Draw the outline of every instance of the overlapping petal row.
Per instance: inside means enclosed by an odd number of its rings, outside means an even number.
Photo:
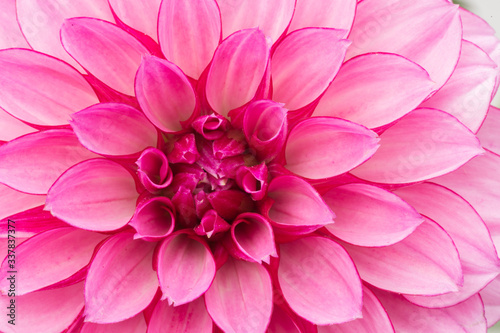
[[[16,302],[20,316],[15,327],[0,320],[0,332],[100,332],[141,333],[180,332],[484,332],[500,319],[500,136],[500,110],[489,104],[500,82],[500,43],[483,20],[446,0],[151,0],[143,1],[119,0],[0,0],[0,211],[2,244],[7,244],[9,223],[16,223]],[[0,303],[4,310],[11,300],[8,256],[0,266]]]

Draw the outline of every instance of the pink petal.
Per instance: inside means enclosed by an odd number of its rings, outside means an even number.
[[[305,106],[313,101],[323,93],[337,73],[343,61],[346,50],[350,43],[342,39],[346,31],[331,29],[307,28],[295,32],[287,36],[277,47],[272,57],[271,66],[271,71],[273,86],[273,100],[284,103],[286,108],[294,110]]]
[[[201,157],[196,146],[196,141],[194,133],[189,133],[179,138],[179,139],[174,142],[172,150],[168,152],[168,158],[171,163],[180,163],[193,164]]]
[[[17,48],[30,48],[23,35],[21,31],[17,20],[16,13],[16,2],[11,0],[0,0],[0,7],[2,10],[0,13],[0,49]]]
[[[66,51],[84,68],[100,80],[112,88],[127,95],[134,96],[134,80],[136,72],[144,56],[149,55],[149,51],[137,40],[132,36],[118,27],[108,22],[84,17],[67,19],[61,27],[61,40]],[[92,48],[87,46],[92,44]]]
[[[273,179],[270,183],[267,196],[271,199],[270,205],[265,213],[270,218],[271,222],[275,228],[280,228],[286,231],[293,231],[301,233],[308,233],[332,222],[335,215],[324,202],[320,196],[310,184],[300,178],[292,176],[281,176]]]
[[[410,236],[395,244],[384,247],[360,247],[341,242],[352,257],[363,280],[379,288],[399,293],[419,295],[435,295],[458,290],[458,285],[462,284],[462,271],[457,250],[448,234],[435,223],[427,219]]]
[[[216,270],[215,262],[210,250],[197,236],[192,236],[182,233],[177,233],[164,240],[158,250],[158,277],[163,294],[162,300],[168,299],[169,303],[175,306],[185,304],[192,301],[202,295],[210,286],[214,278]]]
[[[290,316],[283,310],[282,311],[281,307],[274,304],[273,309],[272,317],[266,332],[269,333],[301,333],[300,329]]]
[[[362,291],[361,282],[353,262],[343,248],[331,240],[322,237],[312,236],[280,245],[280,259],[278,273],[279,283],[284,297],[294,312],[305,319],[319,325],[326,325],[350,321],[361,317],[362,301]]]
[[[55,229],[57,228],[68,227],[69,225],[62,221],[52,216],[51,213],[43,210],[43,204],[34,208],[29,209],[10,216],[6,219],[0,218],[0,227],[2,231],[0,233],[0,238],[8,238],[8,224],[12,224],[15,223],[15,234],[16,238],[29,238],[43,232]],[[46,196],[40,196],[44,199]]]
[[[104,324],[122,321],[136,315],[147,307],[155,296],[158,286],[158,280],[152,266],[153,252],[156,244],[139,240],[133,240],[131,233],[120,233],[107,240],[97,253],[92,262],[86,279],[85,290],[85,321]]]
[[[115,22],[109,7],[108,1],[104,0],[86,1],[88,0],[51,0],[50,2],[43,0],[16,0],[17,14],[20,26],[24,35],[31,46],[36,50],[50,55],[63,60],[83,72],[82,68],[78,64],[64,49],[61,44],[60,34],[60,29],[66,19],[73,17],[90,17]]]
[[[227,37],[236,31],[249,28],[258,28],[274,42],[280,37],[289,24],[294,12],[295,4],[295,0],[279,0],[275,1],[257,0],[247,0],[239,1],[236,5],[234,1],[223,0],[219,0],[218,3],[220,9],[222,20],[222,26],[223,38]]]
[[[271,256],[277,257],[276,247],[275,246],[273,230],[270,224],[263,216],[255,213],[243,213],[238,216],[232,224],[231,229],[232,246],[230,248],[231,253],[238,258],[248,261],[262,263],[262,261],[269,263]]]
[[[49,190],[45,209],[50,211],[53,215],[70,224],[79,228],[100,231],[116,230],[126,225],[134,213],[136,201],[138,197],[133,177],[125,168],[115,162],[103,159],[92,159],[76,165],[62,175]]]
[[[175,223],[175,208],[171,201],[166,197],[158,196],[142,202],[138,205],[135,214],[129,224],[137,230],[137,234],[133,238],[143,238],[146,240],[160,240],[174,231]]]
[[[481,127],[477,133],[477,135],[483,147],[497,154],[500,154],[500,139],[498,135],[498,130],[500,127],[500,109],[493,106],[490,106],[487,116]]]
[[[363,184],[349,184],[334,188],[323,195],[323,199],[336,215],[335,223],[325,226],[333,235],[351,244],[362,246],[384,246],[391,245],[400,241],[409,235],[424,221],[414,208],[394,194],[374,186]]]
[[[455,118],[441,111],[432,109],[418,109],[405,116],[398,122],[381,134],[380,147],[374,155],[366,162],[351,172],[356,176],[373,182],[386,183],[409,183],[428,179],[448,173],[456,169],[477,155],[483,152],[478,139],[463,125]]]
[[[498,213],[498,202],[500,202],[500,173],[498,172],[500,164],[500,156],[487,151],[484,155],[476,157],[459,169],[451,173],[432,180],[434,182],[444,186],[452,190],[461,196],[474,207],[486,224],[491,234],[497,250],[498,255],[500,256],[500,217]]]
[[[257,29],[246,29],[237,32],[225,39],[217,49],[208,74],[206,89],[207,100],[212,108],[217,112],[223,116],[227,116],[228,112],[245,104],[251,100],[255,95],[262,79],[267,66],[269,55],[269,46],[263,33]]]
[[[134,1],[116,0],[108,0],[111,7],[120,20],[124,22],[127,25],[147,35],[157,41],[158,21],[157,19],[159,11],[161,0]]]
[[[488,327],[492,326],[500,320],[500,276],[499,276],[484,288],[480,293],[481,298],[484,304],[485,310],[485,314],[487,321]]]
[[[271,280],[268,273],[265,268],[258,264],[234,259],[229,257],[225,264],[218,270],[212,285],[205,294],[205,301],[208,312],[216,324],[224,331],[239,333],[250,332],[264,332],[269,323],[273,306],[272,301],[272,287]]]
[[[186,121],[192,114],[196,105],[196,97],[193,88],[184,74],[176,65],[165,60],[154,57],[145,57],[137,73],[135,85],[137,98],[142,109],[151,122],[160,129],[166,132],[175,132],[182,129],[181,122]]]
[[[376,297],[369,289],[363,286],[363,302],[362,317],[346,323],[328,326],[318,326],[318,333],[390,333],[390,332],[394,333],[394,329],[385,310]]]
[[[282,103],[278,103],[268,100],[259,100],[250,103],[246,109],[243,122],[243,129],[250,148],[255,151],[255,155],[261,160],[271,161],[276,155],[280,153],[285,142],[288,130],[287,117],[287,109],[284,108]]]
[[[168,60],[176,64],[189,76],[197,80],[202,72],[212,59],[213,54],[219,43],[221,36],[221,25],[219,9],[215,0],[163,0],[160,8],[159,19],[159,28],[158,32],[160,45],[163,53]]]
[[[438,88],[442,86],[450,76],[454,69],[460,53],[462,31],[458,6],[445,1],[423,0],[418,2],[410,0],[392,0],[388,1],[364,0],[357,7],[355,20],[349,38],[353,43],[348,51],[347,58],[351,58],[360,54],[374,52],[385,52],[399,54],[422,66],[428,73]]]
[[[148,327],[148,333],[164,332],[173,333],[184,333],[188,332],[205,333],[212,333],[212,321],[206,309],[204,299],[201,297],[189,303],[175,307],[170,305],[165,301],[158,302],[151,317]]]
[[[207,235],[207,239],[217,235],[221,236],[225,232],[231,228],[231,225],[219,216],[215,210],[211,209],[204,213],[200,223],[194,230],[197,235],[203,236]],[[198,193],[203,193],[202,191]]]
[[[99,154],[108,155],[129,155],[137,153],[150,146],[156,146],[158,138],[158,136],[155,128],[141,112],[132,107],[125,104],[113,103],[101,103],[78,112],[71,115],[72,120],[71,125],[80,142],[88,149]]]
[[[99,102],[99,101],[91,87],[83,77],[75,70],[60,60],[30,50],[18,49],[0,50],[0,83],[2,87],[0,91],[0,106],[14,117],[32,124],[54,126],[68,124],[69,115],[81,109]]]
[[[422,107],[435,108],[448,112],[456,117],[473,132],[477,132],[485,117],[489,107],[490,102],[495,92],[495,80],[498,73],[498,67],[488,56],[485,52],[475,45],[463,40],[460,58],[456,68],[451,77],[439,91],[421,105]]]
[[[89,263],[95,248],[99,242],[107,236],[87,231],[71,228],[59,228],[42,233],[29,239],[15,249],[17,275],[18,281],[16,285],[16,295],[23,295],[28,293],[56,283],[70,277]],[[0,288],[3,294],[7,294],[10,282],[6,279],[9,275],[7,271],[9,270],[8,261],[3,261],[0,277]]]
[[[371,157],[379,147],[379,139],[376,133],[360,125],[341,119],[326,117],[317,117],[304,120],[294,127],[289,134],[285,148],[286,168],[294,173],[307,178],[316,179],[328,178],[342,174],[361,164]]]
[[[33,333],[34,327],[38,332],[51,333],[59,333],[69,327],[76,318],[83,308],[84,304],[83,289],[83,282],[62,288],[40,291],[21,296],[16,296],[15,301],[16,312],[15,325],[12,325],[7,322],[12,318],[5,316],[0,322],[0,331],[6,333]],[[6,296],[0,296],[0,307],[6,310],[13,298]]]
[[[148,148],[142,152],[139,158],[136,162],[138,169],[137,173],[142,184],[148,191],[153,193],[170,185],[173,178],[173,173],[169,166],[168,160],[164,153],[160,150],[155,148]]]
[[[1,182],[17,190],[34,194],[46,194],[49,188],[64,171],[70,167],[80,162],[98,156],[83,147],[71,130],[62,129],[37,132],[16,139],[5,144],[0,147],[0,182]]]
[[[486,322],[484,318],[484,308],[481,299],[478,295],[472,297],[465,301],[454,306],[440,309],[429,309],[417,306],[412,304],[399,295],[380,291],[376,291],[375,294],[385,308],[394,327],[397,332],[428,332],[439,333],[460,332],[475,333],[486,332]]]
[[[355,13],[356,5],[356,0],[297,0],[292,21],[288,30],[290,32],[300,29],[309,27],[332,28],[345,30],[347,36],[347,31],[349,31],[352,25]]]
[[[32,195],[20,192],[13,189],[3,184],[0,184],[0,219],[4,219],[4,218],[21,212],[41,205],[45,203],[46,196],[42,195]]]
[[[451,237],[459,253],[464,275],[464,285],[459,287],[459,291],[434,297],[418,296],[412,296],[406,297],[413,303],[427,307],[441,307],[454,305],[468,298],[478,292],[488,283],[496,277],[500,271],[500,263],[488,230],[481,218],[467,202],[454,193],[440,186],[428,183],[424,183],[400,189],[394,192],[408,202],[422,214],[436,221]]]
[[[10,141],[16,138],[24,135],[30,133],[36,132],[37,130],[14,117],[0,108],[0,141]]]
[[[266,194],[268,185],[267,181],[268,177],[268,171],[265,163],[261,163],[261,164],[250,167],[242,166],[238,169],[236,177],[236,181],[239,187],[251,195],[252,199],[256,201],[264,198]]]
[[[355,57],[344,64],[314,111],[313,116],[329,116],[342,118],[362,124],[368,127],[373,128],[388,124],[398,119],[414,109],[433,91],[434,85],[427,73],[423,68],[403,57],[394,54],[373,53]]]
[[[117,323],[109,324],[97,324],[88,322],[84,324],[80,332],[81,333],[145,333],[147,329],[147,325],[143,313],[139,313],[139,314],[131,318]]]

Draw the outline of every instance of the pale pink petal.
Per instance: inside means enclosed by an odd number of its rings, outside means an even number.
[[[294,12],[295,0],[277,0],[273,1],[261,0],[244,0],[236,2],[233,0],[218,0],[217,2],[221,13],[223,38],[227,37],[236,31],[249,28],[258,28],[274,42],[281,36],[289,24]]]
[[[346,36],[352,25],[356,7],[356,0],[297,0],[296,3],[295,12],[288,31],[291,32],[302,28],[313,27],[319,27],[341,29],[346,31]]]
[[[171,333],[186,333],[190,332],[197,333],[212,333],[212,321],[206,309],[203,297],[201,297],[191,302],[177,307],[169,305],[167,301],[162,301],[158,302],[152,314],[148,327],[148,333],[166,332]]]
[[[388,124],[398,119],[414,109],[432,92],[434,85],[427,73],[423,68],[403,57],[394,54],[372,53],[353,58],[344,64],[315,109],[312,116],[329,116],[342,118],[362,124],[368,127],[373,128]]]
[[[418,109],[411,112],[380,135],[380,147],[374,155],[366,162],[352,171],[355,176],[374,182],[385,183],[409,183],[428,179],[448,173],[458,168],[475,156],[483,152],[478,139],[463,125],[454,117],[442,111],[431,109]]]
[[[301,333],[300,329],[290,316],[283,310],[282,311],[281,307],[274,304],[273,311],[269,325],[266,332],[269,333]]]
[[[93,259],[86,279],[85,288],[85,321],[97,323],[114,323],[122,321],[136,315],[147,307],[153,299],[157,291],[158,285],[157,277],[152,265],[153,254],[156,243],[139,240],[133,240],[131,233],[120,233],[107,240]]]
[[[10,114],[19,119],[32,124],[54,126],[68,124],[70,114],[91,105],[100,102],[88,82],[77,71],[61,61],[43,54],[34,51],[21,49],[0,50],[0,84],[2,88],[0,92],[0,106]]]
[[[46,195],[33,195],[20,192],[13,189],[3,184],[0,184],[0,219],[4,219],[4,218],[18,213],[41,205],[45,203]]]
[[[383,305],[387,312],[396,332],[421,332],[444,333],[456,332],[471,333],[482,333],[486,332],[486,322],[484,316],[484,308],[480,297],[476,295],[463,302],[451,307],[436,309],[429,309],[417,306],[407,301],[401,296],[396,294],[379,291],[374,291],[374,293]]]
[[[70,167],[80,162],[98,156],[83,147],[79,142],[77,138],[71,130],[61,129],[32,133],[16,139],[5,144],[0,147],[0,182],[1,182],[17,190],[34,194],[46,194],[49,188],[64,171]]]
[[[280,245],[280,253],[278,273],[278,279],[284,297],[294,312],[314,324],[325,325],[347,322],[361,317],[362,301],[362,288],[360,279],[353,262],[345,250],[338,244],[327,238],[312,236]]]
[[[216,324],[224,331],[237,333],[254,332],[264,332],[269,323],[273,306],[272,301],[272,287],[271,280],[267,271],[260,264],[237,260],[229,257],[225,264],[218,270],[213,283],[205,295],[205,301],[208,312]]]
[[[488,227],[496,247],[498,255],[500,256],[500,216],[498,213],[498,204],[500,201],[500,173],[498,172],[500,165],[500,156],[487,151],[484,155],[476,157],[459,169],[451,173],[432,180],[434,182],[444,186],[456,192],[472,205],[482,218]]]
[[[255,95],[263,77],[268,63],[269,53],[269,46],[263,33],[257,29],[246,29],[237,32],[225,39],[217,49],[214,56],[207,79],[206,90],[207,99],[210,105],[215,111],[223,116],[227,116],[228,112],[245,104],[251,100]]]
[[[81,333],[146,333],[147,325],[143,313],[139,313],[139,314],[131,318],[117,323],[109,324],[97,324],[88,322],[84,324],[80,332]]]
[[[483,121],[486,116],[491,100],[495,92],[495,80],[498,73],[498,67],[488,56],[485,52],[475,45],[463,40],[460,58],[456,68],[450,78],[442,88],[435,94],[421,105],[421,107],[435,108],[448,112],[456,117],[473,132],[477,132]]]
[[[285,147],[286,168],[300,176],[313,179],[328,178],[342,174],[363,163],[373,155],[379,147],[379,139],[376,133],[360,125],[342,119],[327,117],[313,117],[305,120],[296,125],[289,134]]]
[[[281,228],[285,231],[291,231],[303,233],[308,233],[325,225],[332,223],[335,216],[312,186],[300,178],[292,176],[282,176],[273,179],[270,184],[268,190],[268,196],[271,200],[270,205],[267,209],[266,214],[270,219],[274,227]]]
[[[318,333],[390,333],[394,333],[394,329],[385,310],[376,297],[369,289],[363,286],[363,300],[362,317],[346,323],[328,326],[318,326]]]
[[[500,109],[493,106],[490,106],[487,116],[481,127],[477,133],[477,135],[483,147],[497,154],[500,154],[500,138],[498,133],[500,126]]]
[[[116,90],[127,95],[134,96],[134,80],[136,72],[144,56],[149,55],[149,51],[134,37],[115,25],[105,21],[95,19],[79,17],[66,20],[61,28],[61,40],[66,51],[84,68],[104,83]]]
[[[16,118],[12,116],[1,108],[0,109],[0,141],[9,141],[29,133],[36,132],[37,130]]]
[[[435,295],[458,290],[458,285],[462,284],[462,273],[460,261],[457,250],[448,234],[435,223],[427,219],[410,235],[398,243],[384,247],[360,247],[341,242],[353,259],[362,279],[367,282],[379,288],[399,293],[419,295]]]
[[[162,300],[168,299],[169,303],[175,306],[185,304],[192,301],[202,295],[210,286],[214,278],[216,270],[215,262],[210,250],[197,236],[181,233],[177,233],[164,240],[158,250],[158,277],[163,294]]]
[[[333,29],[307,28],[295,32],[287,36],[277,47],[272,57],[271,64],[271,71],[273,87],[273,100],[284,103],[286,108],[294,110],[305,106],[313,101],[323,93],[337,73],[342,63],[347,48],[351,42],[342,39],[346,31]]]
[[[274,239],[273,229],[267,220],[261,215],[254,213],[245,213],[239,215],[232,224],[231,229],[231,235],[232,241],[230,250],[233,255],[244,260],[261,263],[264,262],[269,263],[271,256],[277,257],[276,249]]]
[[[464,285],[460,286],[458,292],[450,293],[433,297],[419,296],[407,296],[409,300],[416,304],[427,307],[441,307],[454,305],[468,298],[476,293],[497,276],[500,271],[500,263],[488,230],[481,218],[467,202],[454,193],[438,185],[426,183],[399,189],[394,192],[414,207],[422,214],[436,221],[451,237],[459,253],[464,275]]]
[[[161,0],[134,1],[118,0],[109,0],[109,3],[114,12],[121,21],[127,25],[147,35],[157,41],[158,21],[157,19],[159,11]]]
[[[500,276],[499,276],[484,288],[480,293],[481,298],[484,304],[485,310],[485,314],[488,326],[490,327],[500,320]]]
[[[33,49],[48,54],[65,61],[83,72],[82,68],[78,64],[62,47],[59,33],[62,25],[65,19],[73,17],[92,17],[114,22],[114,19],[109,7],[108,1],[104,0],[89,1],[85,0],[53,0],[49,1],[43,0],[16,0],[17,13],[20,26],[25,37]]]
[[[72,127],[80,142],[88,149],[99,154],[108,155],[128,155],[137,153],[151,146],[157,146],[158,135],[155,128],[142,113],[129,105],[116,103],[101,103],[78,112],[71,115],[72,121],[70,121]]]
[[[17,276],[18,280],[16,284],[16,295],[23,295],[28,293],[56,283],[70,277],[89,263],[95,248],[99,242],[107,236],[100,234],[73,228],[60,228],[42,233],[29,239],[15,249]],[[3,295],[8,293],[10,282],[7,280],[9,268],[7,260],[2,263],[0,278],[0,289]]]
[[[365,184],[347,184],[332,189],[322,196],[325,202],[336,215],[335,223],[325,226],[332,234],[349,243],[361,246],[387,246],[398,242],[410,235],[424,220],[414,208],[397,196],[381,188]]]
[[[221,35],[221,28],[220,13],[217,4],[214,0],[163,0],[160,8],[159,19],[158,33],[160,45],[163,53],[168,60],[176,64],[189,76],[197,80],[201,74],[212,59],[214,53],[220,41]]]
[[[24,37],[20,29],[18,22],[16,18],[16,2],[11,0],[0,0],[0,7],[2,10],[0,13],[0,49],[17,48],[30,48]]]
[[[50,189],[47,198],[45,209],[50,211],[53,215],[70,224],[79,228],[100,231],[115,230],[124,226],[131,218],[134,213],[136,201],[138,197],[134,179],[129,171],[117,163],[109,160],[101,159],[92,159],[76,165],[63,174]]]
[[[462,31],[458,5],[454,5],[446,1],[424,0],[419,1],[407,0],[390,0],[386,1],[372,0],[363,0],[357,7],[355,20],[349,38],[353,42],[348,51],[347,58],[351,58],[360,54],[374,52],[385,52],[399,54],[422,66],[436,83],[436,88],[441,87],[452,73],[458,60],[460,52]]]
[[[129,224],[135,228],[137,232],[134,236],[135,239],[140,238],[150,241],[160,240],[162,239],[174,231],[175,223],[175,208],[171,201],[167,197],[157,196],[140,203],[137,207],[134,215]]]
[[[4,314],[3,318],[0,322],[0,331],[6,333],[33,333],[34,327],[38,332],[51,333],[59,333],[69,327],[84,307],[83,282],[66,287],[55,289],[40,291],[21,296],[15,297],[15,325],[9,324],[10,317]],[[7,310],[8,306],[13,298],[6,296],[0,296],[0,307]]]
[[[500,40],[495,35],[495,30],[484,20],[478,16],[462,8],[459,9],[459,10],[463,28],[463,39],[474,43],[487,53],[492,60],[500,67]]]
[[[160,129],[166,132],[175,132],[182,129],[181,123],[189,118],[195,109],[196,103],[196,97],[193,88],[184,74],[176,65],[165,60],[154,57],[145,57],[136,75],[135,88],[137,98],[142,109],[151,122]]]

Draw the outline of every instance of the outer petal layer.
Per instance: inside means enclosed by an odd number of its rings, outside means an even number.
[[[105,244],[101,247],[92,262],[86,279],[85,290],[85,320],[96,323],[116,323],[134,316],[148,306],[155,296],[158,286],[158,280],[152,266],[152,260],[155,243],[147,242],[140,240],[133,240],[132,233],[120,233],[107,240]]]
[[[3,184],[0,184],[0,219],[4,219],[4,218],[12,215],[44,204],[46,196],[42,195],[32,195],[20,192],[13,189]]]
[[[458,285],[462,284],[462,272],[458,253],[450,237],[434,222],[427,220],[420,225],[411,235],[398,243],[385,247],[375,248],[359,247],[341,242],[352,257],[358,269],[363,280],[379,288],[399,293],[422,295],[435,295],[458,290]]]
[[[212,285],[205,295],[205,299],[208,312],[216,324],[223,330],[229,332],[241,333],[248,332],[264,332],[270,320],[272,308],[272,286],[270,277],[266,270],[260,264],[237,260],[230,257],[224,265],[218,270],[214,281]]]
[[[158,19],[157,21],[161,0],[132,1],[120,0],[108,0],[114,12],[118,17],[122,21],[129,26],[151,37],[156,41],[158,41]]]
[[[49,191],[45,207],[55,216],[74,226],[84,229],[100,231],[116,230],[124,226],[130,219],[134,213],[138,194],[135,187],[135,182],[130,172],[118,164],[109,160],[99,159],[94,159],[79,164],[70,169],[59,178]]]
[[[0,92],[0,106],[6,111],[15,117],[27,122],[39,125],[55,126],[68,124],[69,115],[91,105],[99,102],[92,88],[78,72],[63,62],[49,56],[29,50],[19,49],[0,50],[0,84],[2,88]]]
[[[71,130],[61,129],[36,132],[16,139],[0,147],[0,182],[18,190],[28,193],[37,194],[46,194],[50,187],[63,172],[70,167],[80,162],[98,156],[86,149],[80,144],[77,138]]]
[[[278,271],[278,276],[280,287],[287,302],[296,313],[315,324],[324,325],[347,322],[361,317],[362,299],[362,291],[361,282],[353,262],[343,248],[331,240],[325,238],[313,236],[280,245],[280,259]]]
[[[362,246],[386,246],[399,242],[409,235],[423,222],[423,218],[418,214],[416,210],[397,196],[385,190],[374,186],[363,184],[348,184],[334,188],[322,196],[325,202],[336,214],[335,223],[325,226],[333,235],[351,244]]]
[[[377,134],[360,125],[336,118],[322,117],[305,119],[295,126],[291,131],[288,137],[285,148],[286,168],[291,171],[306,178],[317,179],[327,178],[339,175],[348,171],[362,163],[371,157],[379,147]]]
[[[499,155],[500,155],[500,139],[498,135],[498,130],[500,127],[500,109],[490,106],[487,116],[485,120],[477,134],[482,146],[487,149]]]
[[[143,313],[139,313],[139,314],[131,318],[117,323],[109,324],[97,324],[88,322],[84,324],[80,332],[81,333],[145,333],[147,329],[147,325]]]
[[[286,108],[294,110],[305,106],[313,101],[323,93],[337,73],[343,61],[346,50],[350,43],[342,39],[345,32],[341,30],[329,29],[307,28],[295,32],[287,36],[277,47],[272,57],[271,66],[271,71],[273,86],[273,101],[284,102]]]
[[[350,60],[344,64],[314,111],[313,116],[333,116],[353,121],[371,128],[382,126],[400,118],[415,108],[430,94],[434,87],[434,83],[423,68],[403,57],[393,54],[373,53],[359,56]]]
[[[127,95],[134,95],[134,82],[135,74],[141,62],[142,57],[150,53],[141,43],[128,33],[114,25],[108,22],[89,18],[73,18],[66,20],[61,29],[61,39],[65,49],[79,64],[100,80],[112,88]]]
[[[404,117],[398,122],[381,134],[380,147],[372,158],[359,167],[352,171],[354,175],[370,181],[382,183],[409,183],[428,179],[451,172],[459,167],[483,151],[477,138],[463,125],[455,118],[441,111],[430,109],[417,109]]]

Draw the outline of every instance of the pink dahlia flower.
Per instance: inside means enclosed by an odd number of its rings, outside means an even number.
[[[152,333],[169,332],[319,332],[376,333],[399,332],[484,332],[500,319],[500,137],[500,110],[489,105],[499,83],[500,44],[486,22],[446,0],[44,0],[0,0],[0,209],[3,264],[0,273],[1,332],[64,332]]]

